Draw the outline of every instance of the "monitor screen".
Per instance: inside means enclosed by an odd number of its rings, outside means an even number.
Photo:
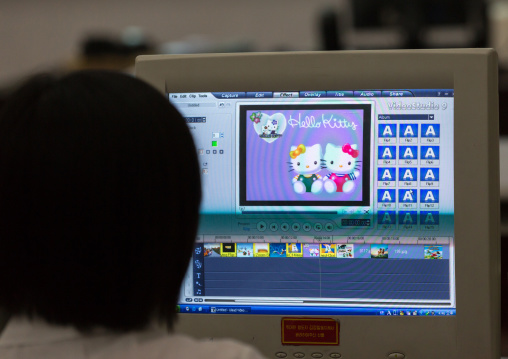
[[[439,316],[456,314],[454,236],[454,89],[363,89],[315,91],[306,88],[284,93],[275,88],[267,92],[212,92],[168,93],[168,97],[186,119],[196,144],[203,185],[202,215],[193,257],[181,290],[179,309],[181,313],[308,315]]]

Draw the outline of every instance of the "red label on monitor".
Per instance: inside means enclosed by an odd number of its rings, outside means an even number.
[[[283,345],[339,345],[340,323],[333,319],[309,318],[282,318],[281,325],[281,341]]]

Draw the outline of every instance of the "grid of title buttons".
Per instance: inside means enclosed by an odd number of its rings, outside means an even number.
[[[397,228],[407,230],[439,230],[439,222],[440,124],[436,123],[378,123],[377,164],[377,227],[383,229],[393,229]],[[434,115],[423,115],[429,118]]]

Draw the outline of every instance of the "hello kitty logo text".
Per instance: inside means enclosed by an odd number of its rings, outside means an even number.
[[[288,123],[292,128],[322,128],[320,127],[331,129],[350,129],[356,131],[358,126],[355,122],[347,120],[343,118],[336,118],[333,114],[328,117],[322,114],[321,118],[316,118],[313,116],[303,116],[300,112],[297,118],[293,118],[291,114]]]

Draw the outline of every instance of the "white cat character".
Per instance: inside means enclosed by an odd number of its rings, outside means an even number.
[[[358,146],[355,144],[351,145],[347,143],[341,147],[328,143],[326,147],[326,151],[324,157],[325,162],[328,169],[331,173],[327,175],[324,181],[324,188],[328,193],[339,192],[350,192],[354,189],[355,185],[353,181],[359,177],[360,173],[359,168],[359,164],[361,161],[357,160],[359,155]]]
[[[299,194],[310,192],[317,194],[321,192],[323,188],[323,183],[319,174],[316,173],[322,169],[321,164],[322,150],[321,145],[317,144],[312,146],[307,147],[302,144],[298,146],[292,146],[290,152],[291,162],[289,162],[292,168],[290,171],[295,171],[298,173],[292,180],[294,191]]]
[[[311,257],[318,257],[319,255],[319,249],[315,248],[310,248],[309,251]]]
[[[275,120],[268,120],[266,123],[262,128],[263,135],[267,135],[276,134],[276,133],[278,126],[277,120],[273,119]]]

